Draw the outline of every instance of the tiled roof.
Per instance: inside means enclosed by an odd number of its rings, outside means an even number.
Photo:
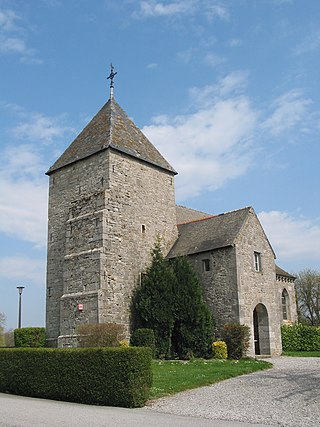
[[[248,207],[242,209],[214,216],[181,224],[178,225],[179,236],[169,253],[167,257],[171,258],[203,252],[229,246],[233,244],[252,208]]]
[[[171,166],[127,115],[113,98],[107,102],[76,138],[49,170],[48,175],[54,171],[72,163],[90,156],[100,151],[110,148],[134,157],[176,174],[175,170]]]

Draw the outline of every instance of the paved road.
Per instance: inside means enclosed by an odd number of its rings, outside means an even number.
[[[292,427],[313,427],[320,426],[320,358],[301,358],[282,357],[274,359],[268,359],[273,363],[274,368],[235,378],[210,386],[181,393],[174,396],[156,401],[152,405],[152,409],[167,413],[211,419],[242,421],[250,423],[261,423],[273,426]]]
[[[130,409],[106,407],[93,406],[63,402],[9,395],[0,393],[0,426],[5,427],[116,427],[210,427],[266,427],[262,425],[221,421],[214,421],[203,418],[201,419],[195,417],[174,415],[162,413],[145,408],[139,409]]]
[[[275,367],[269,370],[231,379],[208,387],[204,387],[152,402],[150,406],[140,409],[129,409],[93,406],[0,394],[0,427],[138,427],[264,427],[268,426],[301,427],[320,427],[320,359],[312,358],[280,358],[271,360]]]

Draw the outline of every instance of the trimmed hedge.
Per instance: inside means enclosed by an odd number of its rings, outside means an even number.
[[[151,360],[151,352],[149,348],[125,348],[49,349],[0,349],[0,392],[8,392],[13,394],[90,404],[126,407],[143,407],[148,397],[152,381]]]
[[[291,326],[283,325],[281,328],[282,339],[282,343],[283,351],[320,351],[320,327],[313,326],[301,324],[296,324]]]
[[[45,327],[28,327],[26,328],[14,329],[14,337],[15,347],[45,347]]]
[[[152,353],[152,357],[154,357],[155,353],[155,335],[153,330],[148,328],[139,328],[135,330],[131,336],[130,343],[131,345],[139,347],[148,347],[151,349]]]

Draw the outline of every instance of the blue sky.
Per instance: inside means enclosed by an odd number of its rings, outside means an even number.
[[[320,63],[320,2],[315,0],[69,0],[0,0],[0,311],[7,315],[7,329],[17,326],[18,285],[24,285],[22,319],[23,326],[44,326],[47,207],[47,169],[109,98],[109,63],[113,63],[118,74],[115,79],[115,99],[180,174],[176,178],[177,203],[215,214],[253,205],[277,255],[277,263],[287,271],[294,272],[306,268],[318,269],[320,265],[320,204],[319,195],[320,173],[319,163],[320,105],[319,75]]]

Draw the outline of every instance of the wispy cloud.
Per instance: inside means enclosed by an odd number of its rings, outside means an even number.
[[[189,13],[193,9],[195,1],[189,0],[183,0],[168,2],[161,2],[153,0],[146,0],[140,2],[140,10],[138,14],[139,16],[144,17],[170,16],[181,14]]]
[[[304,98],[302,91],[294,89],[279,97],[274,101],[272,106],[274,110],[270,116],[262,123],[262,128],[269,130],[274,136],[277,136],[283,132],[291,129],[305,118],[308,113],[308,107],[312,104],[312,100]]]
[[[226,60],[226,58],[220,56],[212,52],[208,52],[205,56],[205,62],[210,65],[210,66],[215,67],[225,62]]]
[[[45,282],[45,260],[41,260],[23,256],[14,256],[12,257],[6,257],[0,258],[0,277],[7,279],[14,279],[23,283],[27,281],[43,286]]]
[[[137,18],[171,17],[178,16],[194,15],[196,13],[202,13],[209,22],[216,18],[225,21],[229,21],[229,13],[228,9],[223,2],[216,0],[179,0],[167,1],[147,0],[139,1],[139,10],[134,12],[133,16]]]
[[[296,55],[300,55],[314,51],[320,49],[320,29],[315,29],[317,30],[314,30],[307,36],[293,49],[293,53]]]
[[[47,180],[44,173],[48,167],[44,159],[50,152],[55,150],[53,143],[52,148],[48,147],[48,143],[57,142],[63,137],[72,133],[72,129],[64,125],[64,120],[60,117],[47,117],[40,113],[29,113],[17,105],[6,105],[6,110],[10,109],[20,122],[14,127],[8,130],[8,134],[14,138],[14,142],[5,146],[0,154],[0,232],[16,238],[30,242],[37,247],[44,247],[46,243],[47,227],[46,223],[47,217]]]
[[[64,118],[63,116],[57,117],[49,117],[44,115],[40,113],[30,113],[27,117],[13,128],[11,129],[11,133],[16,137],[21,139],[25,139],[33,141],[39,140],[46,143],[50,143],[56,138],[62,137],[65,134],[73,132],[72,128],[65,126],[63,126]]]
[[[27,43],[26,35],[28,31],[21,17],[14,11],[10,9],[0,9],[0,54],[14,54],[19,55],[21,61],[25,63],[43,63],[37,56],[35,49],[29,47]]]
[[[313,220],[300,217],[295,217],[286,212],[279,211],[263,212],[258,214],[260,220],[274,248],[278,258],[281,262],[290,263],[295,259],[299,259],[300,265],[294,268],[299,269],[304,266],[308,268],[308,263],[312,263],[317,260],[320,264],[320,225],[319,220],[313,219]]]

